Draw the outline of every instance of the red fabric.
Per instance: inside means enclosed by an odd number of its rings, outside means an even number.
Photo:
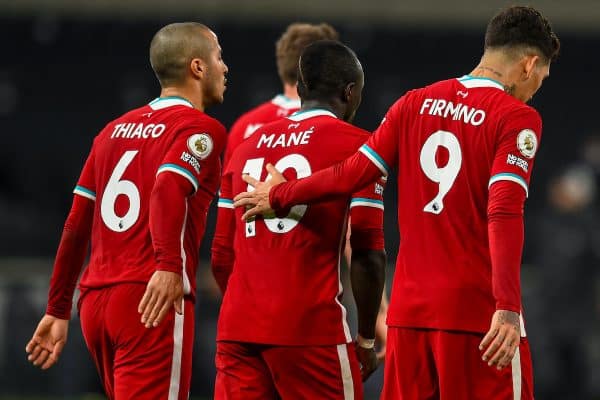
[[[363,400],[363,389],[360,374],[360,366],[357,359],[353,343],[335,346],[269,346],[247,343],[217,342],[215,400],[258,400],[279,398],[284,399]],[[342,364],[352,374],[342,375]],[[351,390],[354,396],[344,397]]]
[[[89,199],[76,195],[73,199],[72,207],[66,220],[57,253],[50,285],[46,313],[61,319],[70,319],[74,290],[87,253],[91,233],[94,207],[94,202]]]
[[[298,203],[303,204],[326,200],[349,193],[383,172],[398,169],[398,214],[400,241],[387,324],[391,326],[486,332],[497,306],[516,308],[520,295],[515,270],[518,266],[519,238],[522,234],[519,222],[498,222],[493,199],[491,221],[488,216],[489,187],[505,182],[527,192],[536,152],[541,138],[541,119],[535,110],[504,92],[503,86],[488,79],[467,77],[438,82],[426,87],[408,92],[390,108],[380,126],[358,153],[342,163],[301,180],[285,183],[273,188],[270,194],[270,200],[275,209],[282,209]],[[488,231],[495,237],[492,250]],[[521,198],[510,206],[522,207]],[[506,239],[498,236],[503,232],[509,232]]]
[[[322,110],[308,110],[264,126],[237,148],[224,174],[219,203],[220,217],[230,213],[234,225],[219,222],[216,237],[221,246],[235,247],[235,259],[221,308],[217,333],[218,340],[260,343],[279,345],[326,345],[347,343],[352,340],[345,318],[345,310],[340,303],[342,292],[340,283],[339,266],[346,227],[349,201],[363,198],[381,206],[381,189],[374,185],[382,175],[380,172],[351,195],[340,196],[329,201],[279,213],[276,218],[259,218],[248,224],[241,221],[242,209],[231,210],[233,196],[249,188],[240,178],[243,170],[260,179],[266,179],[265,165],[270,162],[277,167],[290,179],[311,174],[342,160],[353,152],[368,139],[369,133],[335,118],[330,112]],[[374,245],[380,250],[382,214],[381,208],[367,206],[353,207],[350,212],[363,208],[366,215],[352,220],[352,229],[372,236],[363,238],[364,246]],[[224,263],[219,265],[230,265],[231,255]],[[219,254],[213,254],[213,260],[219,258]],[[231,254],[230,249],[220,254]]]
[[[185,300],[183,315],[177,315],[172,307],[162,322],[157,327],[147,328],[140,322],[140,315],[137,311],[137,306],[147,288],[142,284],[120,284],[105,288],[88,290],[80,302],[80,314],[82,333],[93,360],[96,365],[106,393],[109,399],[135,399],[146,400],[167,399],[172,390],[177,400],[187,400],[191,383],[192,353],[194,334],[194,305],[190,298]],[[173,379],[173,370],[180,371],[179,379]]]
[[[229,132],[222,165],[227,166],[232,155],[238,146],[253,135],[261,126],[293,113],[300,108],[299,100],[291,100],[279,95],[270,101],[263,103],[240,116],[234,123]],[[234,258],[233,247],[231,242],[234,232],[233,210],[229,209],[219,208],[217,219],[217,225],[211,249],[211,268],[216,281],[222,293],[226,290],[228,280],[233,267]],[[224,186],[228,183],[222,180],[221,187],[221,194]]]
[[[295,180],[283,183],[272,188],[269,196],[272,207],[277,210],[288,208],[292,205],[323,201],[349,194],[374,181],[383,174],[380,170],[360,153],[356,153],[346,160],[331,167],[314,173],[308,178]]]
[[[181,239],[181,231],[187,212],[187,197],[193,190],[192,184],[180,175],[163,173],[158,175],[151,195],[149,219],[150,231],[157,264],[156,270],[168,271],[182,274]]]
[[[478,345],[484,336],[477,334],[431,330],[426,330],[388,327],[384,383],[381,399],[421,400],[427,398],[438,398],[451,400],[478,399],[494,400],[533,399],[533,372],[529,345],[526,338],[521,338],[518,354],[510,365],[500,371],[494,367],[490,367],[482,360]],[[513,388],[521,391],[521,395],[515,394]]]
[[[233,209],[219,207],[218,210],[216,228],[213,238],[211,254],[211,268],[216,281],[222,293],[225,293],[228,281],[232,271],[235,258],[232,241],[235,231],[235,217]]]
[[[300,100],[290,100],[280,95],[267,102],[263,103],[240,116],[234,123],[229,132],[224,157],[224,167],[228,163],[235,149],[244,141],[250,137],[263,125],[289,115],[296,111],[300,108]]]
[[[185,273],[183,277],[186,293],[194,298],[200,243],[204,233],[208,208],[219,185],[221,169],[220,157],[226,141],[226,131],[218,121],[198,110],[192,109],[184,99],[165,99],[131,111],[107,124],[95,139],[91,152],[81,174],[76,192],[84,196],[88,193],[95,194],[97,203],[92,231],[90,261],[81,278],[80,286],[83,291],[126,282],[147,283],[157,268]],[[169,186],[162,175],[173,175],[180,186]],[[133,210],[132,201],[140,211],[129,221],[124,217]],[[155,182],[168,187],[160,189],[155,188]],[[182,185],[188,185],[184,195]],[[154,234],[161,236],[158,240],[153,239]],[[151,233],[151,218],[154,226]],[[155,250],[154,243],[160,248]]]
[[[521,313],[520,267],[524,238],[523,209],[525,200],[525,191],[513,182],[501,181],[491,185],[488,207],[488,229],[492,271],[492,287],[497,309],[507,310]]]

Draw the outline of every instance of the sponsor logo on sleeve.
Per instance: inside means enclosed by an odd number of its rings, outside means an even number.
[[[538,143],[537,138],[534,131],[530,129],[523,129],[517,136],[517,147],[523,156],[530,159],[534,157],[536,153],[538,147]]]
[[[514,165],[520,168],[526,173],[528,172],[529,165],[527,161],[523,159],[512,154],[508,154],[506,163],[509,165]]]
[[[187,141],[187,144],[190,151],[195,157],[201,160],[204,159],[210,155],[213,149],[214,145],[211,137],[206,133],[201,133],[197,134],[194,134],[189,137]]]
[[[378,183],[375,183],[375,188],[374,193],[377,195],[383,195],[384,191],[384,186]]]
[[[200,165],[198,161],[195,157],[188,153],[184,151],[180,157],[182,161],[188,164],[193,167],[197,174],[199,174],[200,170]]]

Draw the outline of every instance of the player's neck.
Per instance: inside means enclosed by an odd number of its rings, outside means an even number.
[[[161,89],[160,97],[179,97],[184,99],[190,102],[193,106],[195,108],[203,112],[204,112],[204,105],[201,94],[197,94],[190,90],[186,90],[185,88],[173,87],[169,87]]]
[[[304,110],[321,109],[326,110],[331,112],[336,115],[337,118],[342,119],[344,114],[342,110],[330,103],[319,100],[307,100],[302,102],[301,110],[306,111]]]
[[[507,60],[504,55],[497,53],[490,53],[492,54],[485,53],[480,62],[469,75],[475,77],[479,77],[491,79],[499,82],[507,93],[513,95],[515,88],[515,84],[514,69],[510,63]]]
[[[297,90],[297,86],[296,84],[292,85],[288,83],[284,83],[283,90],[283,95],[288,98],[294,100],[299,100],[299,96]]]

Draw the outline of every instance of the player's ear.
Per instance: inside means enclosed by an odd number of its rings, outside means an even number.
[[[342,100],[346,103],[351,103],[352,101],[356,87],[356,82],[352,82],[347,84],[344,90],[344,92]]]
[[[206,69],[206,67],[204,63],[201,59],[197,58],[195,58],[191,60],[190,65],[190,71],[193,76],[197,78],[202,78]]]
[[[523,61],[523,69],[524,79],[522,80],[526,80],[530,78],[533,72],[540,62],[540,57],[537,55],[530,55],[526,57],[525,57]]]

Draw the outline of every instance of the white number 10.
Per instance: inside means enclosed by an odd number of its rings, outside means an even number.
[[[265,217],[264,221],[270,232],[277,233],[286,233],[295,228],[307,210],[307,205],[297,205],[292,207],[289,214],[284,218],[271,218]],[[298,179],[310,176],[312,172],[311,167],[307,159],[303,156],[299,154],[289,154],[278,161],[274,166],[277,170],[282,172],[289,168],[293,168],[296,172]],[[257,180],[261,180],[261,175],[264,165],[265,158],[247,159],[242,173],[246,173]],[[246,223],[246,237],[253,237],[256,233],[254,219]],[[255,190],[252,186],[248,185],[247,191]],[[269,180],[272,176],[269,174],[265,180]]]
[[[424,207],[423,211],[435,214],[440,214],[444,207],[443,200],[453,185],[461,167],[462,163],[462,153],[460,145],[457,138],[453,133],[446,131],[438,130],[427,139],[422,148],[420,155],[420,161],[421,167],[426,176],[432,181],[439,184],[439,190],[437,195]],[[446,148],[449,153],[448,163],[443,167],[439,167],[436,160],[436,152],[440,146]]]

